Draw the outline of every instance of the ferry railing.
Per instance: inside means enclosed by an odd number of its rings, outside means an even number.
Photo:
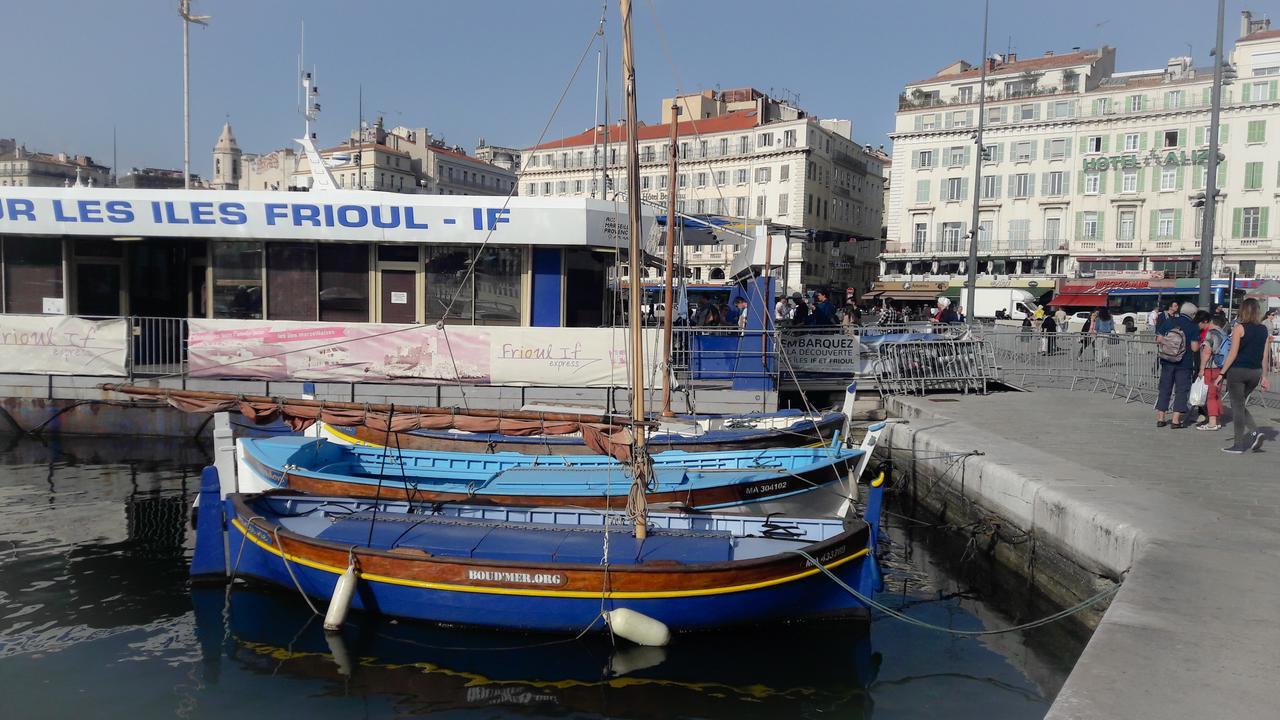
[[[130,340],[129,369],[130,377],[152,377],[166,375],[183,375],[187,371],[188,329],[187,318],[131,316],[126,318],[129,324]]]

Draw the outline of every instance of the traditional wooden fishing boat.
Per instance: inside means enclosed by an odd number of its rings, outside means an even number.
[[[518,506],[556,505],[592,508],[618,507],[634,481],[631,466],[604,455],[582,455],[555,459],[516,453],[475,453],[429,452],[339,444],[322,439],[286,437],[278,438],[242,438],[237,443],[237,488],[243,493],[283,488],[320,495]],[[649,505],[665,509],[830,517],[846,504],[849,478],[860,469],[871,448],[823,447],[789,448],[710,453],[666,452],[652,456],[652,478],[645,494]]]
[[[728,415],[685,415],[677,417],[683,426],[660,428],[646,439],[651,453],[681,450],[692,452],[730,451],[760,448],[799,447],[828,443],[847,423],[846,414],[836,411],[809,413],[797,410],[785,410],[780,412]],[[514,452],[537,455],[582,455],[597,452],[585,444],[580,434],[551,434],[517,435],[495,432],[471,432],[454,429],[422,429],[397,433],[390,437],[384,432],[365,426],[346,427],[320,423],[320,435],[335,441],[358,445],[380,446],[385,444],[404,449],[436,451],[481,452]]]
[[[231,494],[224,504],[232,575],[251,577],[325,601],[343,602],[343,593],[334,594],[340,577],[351,577],[356,589],[345,597],[352,607],[382,614],[442,623],[567,633],[599,631],[622,609],[661,623],[674,633],[847,613],[862,605],[826,575],[823,568],[867,596],[881,585],[874,549],[879,502],[872,500],[876,515],[849,523],[815,519],[774,520],[736,516],[649,513],[643,536],[625,516],[573,509],[449,505],[437,506],[276,492],[250,495]]]

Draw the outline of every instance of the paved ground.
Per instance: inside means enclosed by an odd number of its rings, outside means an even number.
[[[908,408],[924,415],[909,422],[914,434],[951,446],[982,449],[987,455],[977,460],[1002,473],[1012,471],[1069,505],[1072,523],[1106,525],[1135,538],[1134,560],[1122,588],[1061,693],[1048,718],[1276,718],[1280,689],[1274,674],[1280,666],[1280,441],[1267,442],[1260,453],[1232,457],[1218,450],[1231,442],[1229,432],[1157,429],[1149,406],[1082,391],[1041,390],[979,397],[919,398],[904,401]],[[1280,430],[1280,411],[1254,408],[1259,424]]]

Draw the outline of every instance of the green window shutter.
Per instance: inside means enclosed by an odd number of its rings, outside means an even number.
[[[1099,211],[1097,214],[1097,237],[1101,239],[1106,237],[1105,212]]]
[[[1202,126],[1197,126],[1195,129],[1195,145],[1198,146],[1205,144],[1205,128]]]
[[[1117,133],[1115,136],[1115,146],[1118,152],[1124,148],[1124,133]]]
[[[1137,192],[1143,192],[1145,187],[1145,177],[1147,173],[1146,168],[1139,168],[1137,172]]]
[[[1069,193],[1070,183],[1070,171],[1063,171],[1062,188],[1062,194],[1065,195]]]
[[[1219,136],[1218,140],[1220,145],[1224,145],[1228,142],[1229,136],[1229,126],[1220,124],[1219,129]]]
[[[1233,210],[1232,223],[1232,238],[1241,238],[1242,214],[1242,208],[1237,208]]]
[[[969,178],[963,178],[961,184],[961,197],[966,200],[969,199],[970,186],[970,182]]]
[[[1070,145],[1069,141],[1064,141],[1064,156],[1068,158],[1071,157]]]
[[[1076,217],[1076,229],[1075,233],[1077,240],[1085,240],[1083,230],[1083,211],[1078,211],[1075,213]]]
[[[1049,173],[1043,173],[1041,176],[1041,194],[1045,196],[1049,196]]]
[[[1195,190],[1203,189],[1205,184],[1200,171],[1200,165],[1194,168],[1192,175],[1192,189],[1197,189]]]
[[[1158,210],[1151,210],[1149,214],[1149,239],[1154,240],[1158,237]]]
[[[1178,129],[1178,147],[1181,148],[1186,146],[1187,133],[1185,129]]]
[[[1175,173],[1175,190],[1183,190],[1183,180],[1184,168],[1181,166],[1177,166]]]
[[[1081,136],[1079,146],[1079,151],[1082,155],[1087,153],[1088,149],[1088,138]]]
[[[1216,186],[1220,189],[1224,187],[1226,183],[1227,173],[1227,161],[1224,160],[1219,162],[1217,169]]]
[[[1270,208],[1264,207],[1260,209],[1259,226],[1259,237],[1264,238],[1268,237],[1268,228],[1267,230],[1269,209]]]
[[[1101,152],[1105,153],[1109,151],[1109,143],[1110,137],[1104,134],[1101,139]]]
[[[1033,197],[1035,193],[1035,174],[1028,174],[1028,197]]]
[[[1109,173],[1105,172],[1099,172],[1099,194],[1105,194],[1106,190],[1107,178]]]
[[[1181,240],[1181,216],[1182,212],[1181,209],[1174,209],[1173,228],[1173,237]]]
[[[1083,194],[1085,191],[1085,180],[1086,172],[1083,171],[1078,174],[1078,187],[1077,194]]]
[[[1251,93],[1251,83],[1244,83],[1241,87],[1241,98],[1242,102],[1249,102]]]
[[[1269,83],[1269,94],[1268,99],[1273,100],[1277,100],[1277,96],[1278,80],[1271,80]]]

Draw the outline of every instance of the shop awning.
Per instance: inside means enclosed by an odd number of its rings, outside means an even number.
[[[1106,295],[1100,294],[1078,293],[1066,293],[1057,295],[1049,301],[1051,305],[1060,306],[1083,307],[1103,307],[1107,304],[1107,299]]]
[[[934,291],[904,290],[886,290],[877,294],[881,297],[894,300],[911,301],[933,301],[944,293]]]

